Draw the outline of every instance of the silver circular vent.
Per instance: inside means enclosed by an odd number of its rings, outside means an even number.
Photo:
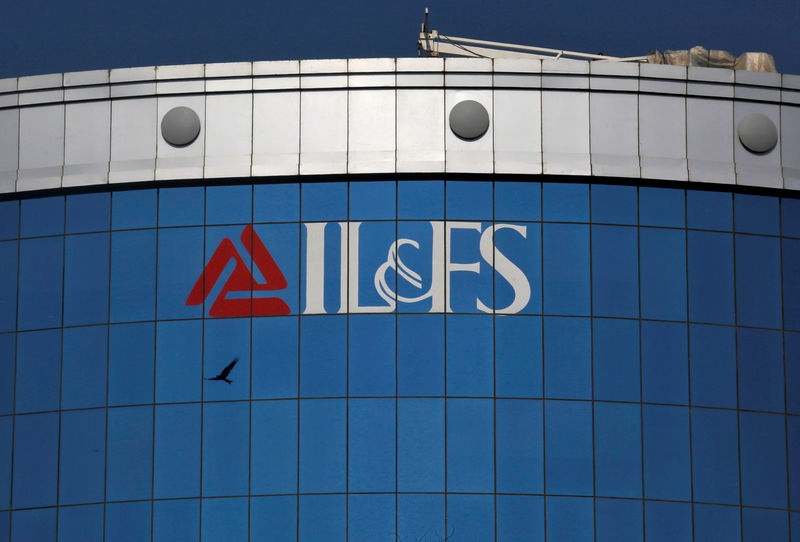
[[[189,145],[196,139],[199,134],[201,126],[199,116],[191,109],[184,106],[180,106],[172,109],[165,114],[161,123],[161,132],[164,139],[171,145],[178,147],[183,147]]]
[[[762,114],[754,113],[745,117],[739,122],[738,129],[738,136],[743,146],[754,153],[766,153],[773,149],[777,143],[778,139],[778,135],[776,127],[772,120]]]
[[[485,107],[476,101],[472,100],[464,100],[455,105],[451,110],[449,116],[449,121],[450,127],[454,134],[463,139],[468,140],[474,140],[479,138],[485,134],[488,129],[490,120],[489,115]]]

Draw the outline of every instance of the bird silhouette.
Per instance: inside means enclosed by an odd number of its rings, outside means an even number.
[[[236,363],[238,362],[238,358],[234,358],[232,362],[231,362],[217,375],[211,378],[205,378],[205,380],[209,380],[214,381],[214,380],[227,382],[228,384],[232,383],[232,380],[228,379],[228,377]]]

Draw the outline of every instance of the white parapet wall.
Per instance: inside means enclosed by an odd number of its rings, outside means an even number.
[[[463,173],[615,177],[658,181],[667,180],[800,190],[800,76],[706,68],[601,61],[502,59],[379,58],[375,59],[281,61],[130,68],[0,79],[0,194],[91,185],[185,179],[357,174],[412,174]],[[459,138],[450,128],[449,113],[465,99],[480,103],[489,115],[488,129],[478,139]],[[199,121],[199,136],[188,145],[174,146],[162,134],[163,117],[177,106],[191,109]],[[743,144],[754,118],[761,121],[759,130],[774,131],[776,142],[768,151],[754,152]]]

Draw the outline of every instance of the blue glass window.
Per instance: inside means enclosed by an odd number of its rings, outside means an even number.
[[[301,492],[344,492],[346,485],[346,455],[347,417],[345,399],[324,399],[322,400],[302,400],[300,406],[300,441],[299,486]]]
[[[544,499],[538,496],[516,495],[498,495],[496,500],[497,512],[497,541],[502,542],[510,542],[527,539],[544,540]]]
[[[78,325],[104,323],[108,318],[109,233],[94,234],[70,236],[66,237],[64,284],[64,325]]]
[[[781,225],[783,236],[800,237],[800,199],[783,197],[781,201],[782,220]]]
[[[58,536],[59,541],[70,542],[74,541],[93,542],[102,542],[103,538],[103,505],[91,505],[87,506],[80,506],[64,507],[58,510]]]
[[[451,537],[455,537],[457,533],[466,533],[475,540],[492,540],[494,536],[494,498],[490,495],[461,495],[447,494],[447,531]]]
[[[55,507],[46,509],[22,510],[13,513],[13,518],[11,534],[11,542],[24,542],[54,540],[56,539],[57,516]]]
[[[543,216],[543,220],[551,222],[588,222],[590,209],[589,202],[589,188],[588,184],[556,183],[547,182],[542,184]]]
[[[6,510],[10,508],[10,499],[12,474],[11,465],[13,437],[11,417],[0,417],[0,509]]]
[[[693,408],[692,413],[692,435],[693,483],[694,497],[696,501],[739,505],[739,478],[737,413],[733,411]]]
[[[25,240],[20,244],[19,274],[18,329],[35,329],[61,325],[62,300],[63,237],[45,238]]]
[[[742,502],[743,506],[760,506],[782,508],[787,507],[786,482],[786,441],[784,417],[780,415],[740,412],[740,433]]]
[[[293,541],[297,540],[297,499],[294,495],[289,497],[268,497],[252,498],[250,506],[250,535],[252,540],[268,540],[272,538],[278,540]]]
[[[206,225],[219,224],[225,224],[248,223],[252,222],[252,185],[236,185],[210,186],[206,188],[206,217],[205,221]]]
[[[496,463],[497,491],[504,493],[543,493],[543,438],[542,405],[541,401],[520,400],[496,400],[496,446],[497,456]]]
[[[395,395],[395,315],[351,315],[349,322],[349,383],[351,396],[378,396]]]
[[[194,497],[199,495],[200,485],[200,454],[201,446],[200,405],[190,404],[188,405],[164,405],[156,407],[155,423],[154,498]]]
[[[738,336],[738,343],[739,407],[748,410],[757,410],[784,411],[784,377],[782,342],[782,333],[775,331],[741,328],[737,330]]]
[[[490,264],[483,260],[480,253],[481,223],[476,222],[468,223],[449,222],[447,226],[446,243],[446,258],[453,263],[472,267],[472,270],[456,269],[446,273],[447,286],[446,291],[448,311],[472,313],[486,311],[480,308],[482,303],[486,306],[492,305],[493,295],[493,275]]]
[[[280,304],[280,299],[287,305],[291,313],[296,313],[299,299],[299,260],[298,253],[300,249],[299,237],[300,233],[299,226],[295,224],[274,224],[270,225],[259,225],[254,228],[254,254],[259,255],[261,250],[255,251],[256,236],[274,261],[287,283],[285,288],[273,290],[254,291],[253,316],[285,314],[286,306]],[[269,285],[274,278],[265,278],[264,273],[278,275],[274,271],[270,272],[265,258],[258,256],[253,267],[253,275],[258,285],[265,284]],[[280,286],[273,282],[270,286]]]
[[[251,494],[270,494],[295,493],[297,489],[297,401],[267,401],[252,403],[251,436]]]
[[[511,220],[516,221],[539,221],[541,217],[541,183],[526,180],[519,182],[494,182],[495,219],[499,221]]]
[[[309,316],[302,318],[300,329],[300,384],[301,396],[306,397],[345,396],[347,389],[347,377],[346,316]]]
[[[57,412],[16,417],[14,429],[13,499],[12,506],[18,508],[54,506],[57,499],[59,416]]]
[[[395,536],[395,495],[348,495],[348,536],[350,540],[373,541],[389,540]]]
[[[718,326],[702,325],[690,325],[691,392],[693,405],[729,408],[736,408],[737,404],[736,359],[735,328]]]
[[[561,318],[549,317],[544,320],[545,349],[544,354],[544,380],[545,396],[549,398],[577,398],[590,399],[592,391],[591,342],[591,322],[589,318]]]
[[[299,500],[299,542],[318,542],[324,540],[344,540],[346,536],[346,495],[302,495]]]
[[[589,250],[589,226],[575,225],[545,224],[543,228],[543,261],[544,313],[549,314],[590,315],[590,273]]]
[[[639,322],[633,320],[593,319],[593,366],[594,398],[599,400],[618,401],[640,401],[640,363]]]
[[[595,402],[595,485],[597,494],[615,497],[641,497],[642,485],[640,405],[618,404]]]
[[[643,400],[647,402],[661,403],[688,404],[689,395],[688,390],[688,341],[686,325],[666,322],[649,322],[641,322],[642,358],[642,382]]]
[[[61,416],[60,435],[60,447],[59,504],[64,505],[102,501],[104,496],[105,474],[105,409],[63,412]]]
[[[787,405],[788,412],[794,414],[800,414],[800,334],[796,333],[784,333],[785,358]]]
[[[20,201],[4,201],[0,203],[0,239],[13,239],[18,237]]]
[[[444,315],[397,315],[397,351],[398,395],[427,395],[440,396],[444,394]]]
[[[552,401],[545,401],[545,422],[546,492],[552,494],[591,495],[593,490],[592,423],[592,407],[590,403],[580,402]]]
[[[694,529],[695,539],[710,542],[726,542],[732,540],[740,540],[741,537],[739,509],[732,507],[698,504],[694,504]]]
[[[447,399],[447,422],[446,426],[447,438],[447,491],[460,492],[492,492],[494,487],[494,423],[493,402],[489,399]]]
[[[109,338],[109,405],[113,406],[148,403],[152,402],[154,398],[154,359],[155,351],[154,346],[155,336],[153,323],[110,325]]]
[[[787,541],[789,538],[789,531],[788,518],[786,512],[775,510],[753,509],[744,508],[742,511],[742,540],[745,542],[761,542],[766,540],[775,541]]]
[[[395,181],[359,181],[350,183],[350,220],[372,220],[391,219],[395,218]]]
[[[595,507],[597,531],[595,539],[599,542],[641,542],[643,538],[643,525],[642,502],[638,501],[622,499],[597,499]]]
[[[690,500],[690,453],[688,408],[656,405],[643,405],[643,411],[644,485],[646,498],[655,499]]]
[[[788,465],[788,474],[790,486],[789,489],[789,501],[794,509],[800,501],[800,418],[790,416],[786,418],[787,424],[788,456],[789,460]]]
[[[349,406],[348,447],[349,473],[349,492],[389,492],[395,490],[395,399],[351,399]]]
[[[163,188],[159,190],[158,215],[159,227],[195,225],[202,225],[204,221],[204,187],[186,187],[184,188]]]
[[[687,315],[686,308],[686,248],[684,231],[644,228],[640,228],[641,261],[641,296],[642,318],[648,318],[670,320],[685,320]]]
[[[65,200],[63,196],[27,199],[21,201],[20,237],[30,237],[62,234],[64,230],[64,212]]]
[[[783,313],[784,321],[783,325],[785,329],[800,330],[800,281],[794,280],[790,278],[800,276],[800,241],[787,239],[783,239],[782,244],[783,282]]]
[[[493,270],[495,278],[493,307],[500,313],[541,314],[542,310],[541,285],[542,252],[541,241],[541,228],[540,224],[517,225],[495,224],[493,239],[495,246],[493,266],[502,266],[503,273]],[[520,270],[515,272],[508,263]],[[524,302],[527,294],[527,303]],[[504,259],[509,260],[507,264]]]
[[[155,259],[156,237],[155,230],[140,230],[142,231],[116,232],[112,234],[111,263],[111,296],[110,316],[112,322],[151,320],[155,313],[155,288],[156,278]]]
[[[204,401],[250,399],[250,343],[251,331],[249,318],[206,319],[204,330],[204,353],[203,360],[204,392],[203,397]],[[231,368],[226,381],[214,381],[206,379],[214,378],[227,369],[234,360],[237,361]]]
[[[0,331],[10,331],[15,330],[16,326],[17,308],[17,282],[18,260],[18,242],[14,241],[12,242],[0,242],[0,261],[5,262],[0,268]]]
[[[147,406],[109,409],[108,428],[107,500],[122,500],[149,499],[151,495],[153,440],[153,407]]]
[[[317,183],[303,183],[301,193],[301,209],[303,221],[327,221],[346,220],[348,216],[348,186],[346,182],[321,182]]]
[[[623,224],[632,225],[637,224],[637,188],[633,186],[621,186],[596,184],[591,186],[591,215],[593,223]]]
[[[111,200],[110,193],[101,193],[79,194],[67,196],[66,201],[66,234],[110,230],[110,214]]]
[[[196,401],[200,399],[202,378],[201,374],[202,366],[199,362],[202,358],[202,321],[174,321],[172,322],[158,322],[157,327],[156,354],[156,402]]]
[[[444,218],[444,181],[399,181],[398,186],[398,219],[426,219],[431,220]]]
[[[602,316],[637,317],[639,312],[639,295],[637,229],[629,227],[601,226],[592,226],[592,290],[594,315]],[[644,243],[643,242],[642,267],[646,271],[645,260]],[[643,294],[647,284],[643,275]]]
[[[276,183],[258,185],[254,186],[254,201],[253,218],[254,222],[294,222],[299,220],[300,190],[298,183]]]
[[[588,498],[562,497],[549,497],[546,501],[547,527],[547,541],[580,540],[592,540],[594,528],[593,500]]]
[[[270,317],[253,319],[252,345],[252,388],[253,398],[280,398],[297,397],[298,377],[298,317]]]
[[[781,298],[780,244],[778,239],[745,235],[735,235],[736,274],[736,298],[737,320],[738,325],[776,328],[780,328],[782,321]]]
[[[688,228],[731,231],[733,224],[733,212],[732,195],[727,192],[720,192],[693,190],[687,190],[687,224]]]
[[[15,334],[0,334],[0,416],[12,413],[14,404],[14,390],[15,380],[14,376],[15,368],[15,347],[16,338]]]
[[[16,413],[50,410],[55,410],[59,408],[59,402],[61,342],[61,330],[56,330],[43,331],[18,334],[16,382]]]
[[[467,396],[491,396],[493,388],[493,340],[492,317],[480,315],[448,315],[446,319],[447,353],[447,395]]]
[[[495,389],[497,397],[542,397],[542,321],[540,317],[517,316],[496,316],[495,321],[495,371],[496,385]]]
[[[177,500],[155,501],[153,505],[153,542],[194,542],[199,539],[200,513],[199,500]]]
[[[641,226],[685,227],[685,201],[684,190],[680,189],[649,187],[639,187],[639,221]]]
[[[731,234],[688,231],[688,248],[689,312],[691,321],[726,324],[733,324],[735,319],[734,294],[733,240]]]
[[[400,539],[417,540],[425,540],[425,537],[430,537],[434,540],[444,540],[446,536],[444,520],[445,516],[445,499],[443,494],[398,494],[397,499],[397,534]]]
[[[114,230],[139,228],[151,228],[156,226],[157,214],[157,193],[155,189],[149,190],[138,190],[117,191],[112,194],[112,226]]]
[[[205,499],[202,506],[201,539],[208,542],[246,542],[248,538],[248,498],[222,498],[220,499]]]
[[[738,232],[771,235],[778,235],[780,231],[779,199],[775,197],[746,194],[734,194],[735,216],[735,230]]]
[[[691,505],[687,503],[663,502],[649,502],[645,501],[645,539],[649,542],[674,542],[680,540],[692,540],[692,528]]]
[[[202,483],[203,496],[244,495],[248,494],[249,478],[249,451],[250,415],[248,402],[222,402],[203,405],[203,438]]]
[[[98,326],[79,328],[66,328],[63,332],[63,354],[61,376],[61,408],[66,409],[87,408],[105,406],[106,402],[107,362],[107,344],[108,330],[107,326]]]
[[[151,510],[152,504],[148,502],[133,502],[129,503],[111,503],[106,505],[105,534],[105,540],[124,540],[128,542],[148,542],[151,538]]]
[[[202,228],[175,228],[173,229],[161,229],[158,233],[158,273],[157,306],[159,319],[200,317],[203,313],[203,305],[188,305],[190,294],[197,281],[200,281],[204,273],[203,262],[204,249],[203,245],[204,233]],[[209,307],[214,302],[214,298],[207,298],[206,302]],[[206,256],[211,259],[211,252]]]
[[[475,181],[446,181],[446,215],[448,220],[492,220],[493,214],[493,186],[491,182]]]
[[[444,401],[440,399],[399,399],[398,404],[398,440],[397,447],[398,491],[408,492],[413,491],[444,491],[444,478],[445,467],[444,446],[445,423],[444,416]]]

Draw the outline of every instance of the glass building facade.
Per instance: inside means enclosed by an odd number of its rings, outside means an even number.
[[[776,191],[747,192],[578,182],[574,179],[503,179],[369,180],[190,185],[5,199],[0,208],[0,541],[242,541],[247,540],[504,541],[530,540],[663,541],[788,541],[800,537],[800,201]]]

